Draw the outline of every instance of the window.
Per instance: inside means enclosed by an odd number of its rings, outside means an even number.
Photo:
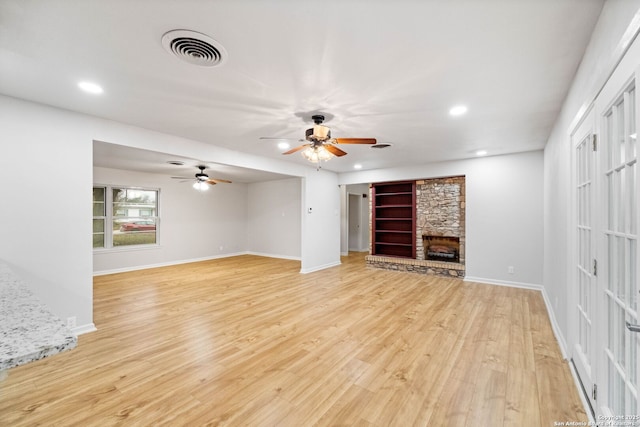
[[[106,209],[105,196],[106,192],[104,187],[93,187],[93,248],[101,248],[105,247],[105,233]]]
[[[113,248],[127,246],[155,245],[157,241],[158,207],[158,190],[124,187],[115,187],[103,186],[93,188],[93,248]]]

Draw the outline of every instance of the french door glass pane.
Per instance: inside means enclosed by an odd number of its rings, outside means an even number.
[[[610,202],[607,206],[607,227],[610,231],[615,229],[614,221],[615,217],[614,212],[614,207]],[[611,196],[615,193],[615,181],[614,174],[611,173],[606,176],[608,194]]]
[[[632,383],[636,389],[638,385],[637,376],[637,364],[634,362],[637,360],[638,334],[634,333],[632,335],[631,333],[630,352],[629,375],[631,383]],[[632,323],[636,323],[635,319]]]
[[[613,175],[617,178],[615,179],[616,193],[616,199],[614,203],[616,203],[615,207],[617,211],[617,217],[615,223],[616,226],[615,231],[624,232],[625,230],[625,221],[623,204],[624,198],[624,169],[623,169]]]
[[[633,311],[637,312],[638,308],[637,306],[638,292],[636,288],[637,281],[638,279],[636,262],[637,264],[637,240],[633,239],[630,239],[629,244],[629,270],[628,279],[630,294],[629,299],[630,307]]]
[[[614,244],[615,240],[615,236],[609,234],[605,237],[607,237],[607,255],[609,260],[615,259],[614,256],[615,247]],[[606,287],[610,290],[615,293],[615,269],[612,265],[608,269],[608,279],[606,283]]]
[[[617,262],[616,271],[617,275],[616,286],[616,296],[624,302],[625,300],[625,255],[626,239],[623,237],[617,237],[617,251],[616,256]]]
[[[629,152],[631,158],[636,158],[637,154],[637,144],[636,115],[636,107],[635,103],[636,91],[634,87],[629,93],[629,118],[630,116],[629,125]]]
[[[608,302],[607,306],[608,320],[608,329],[610,332],[608,335],[608,350],[612,352],[614,351],[614,346],[615,334],[612,332],[615,331],[614,306],[613,300],[609,294],[607,294],[607,298]]]
[[[625,326],[625,314],[624,309],[617,304],[615,304],[616,313],[615,328],[618,332],[619,339],[617,339],[618,343],[616,350],[617,356],[617,361],[623,371],[626,369],[625,350],[625,341],[624,337],[625,333],[623,329]]]
[[[609,141],[613,141],[613,128],[614,130],[613,121],[613,115],[614,114],[610,113],[605,116],[604,125],[605,129],[604,133],[607,142]],[[607,150],[605,150],[606,156],[606,169],[609,170],[613,168],[615,162],[614,158],[615,144],[607,144]]]
[[[628,167],[629,175],[629,193],[628,202],[630,205],[629,213],[630,219],[630,233],[635,235],[637,232],[637,182],[637,162]]]
[[[623,103],[623,99],[615,108],[616,112],[616,133],[614,142],[616,154],[615,162],[617,164],[626,162],[625,153],[625,121],[624,114],[625,112]]]

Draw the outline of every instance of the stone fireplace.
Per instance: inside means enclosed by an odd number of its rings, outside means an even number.
[[[445,252],[444,247],[454,248],[457,252],[457,257],[442,256],[438,261],[465,263],[465,212],[466,208],[465,197],[465,176],[450,177],[422,180],[416,182],[416,205],[417,213],[416,218],[417,222],[416,237],[417,241],[416,252],[416,259],[421,260],[434,259],[427,256],[428,245],[433,243],[439,251]]]
[[[463,278],[465,274],[465,255],[466,237],[465,220],[466,210],[465,177],[461,176],[419,180],[415,181],[416,214],[415,219],[415,258],[372,255],[366,257],[367,265],[377,268]]]

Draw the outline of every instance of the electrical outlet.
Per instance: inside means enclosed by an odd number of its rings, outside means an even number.
[[[509,266],[508,269],[508,274],[514,274],[514,266]]]
[[[221,244],[219,247],[220,252],[221,251],[223,251],[223,247]]]
[[[72,316],[67,318],[67,327],[70,329],[72,329],[76,327],[76,317],[74,316]]]

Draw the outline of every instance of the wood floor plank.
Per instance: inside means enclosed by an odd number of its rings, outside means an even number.
[[[77,349],[13,369],[0,385],[0,425],[22,426],[43,425],[74,426],[148,425],[275,426],[478,426],[552,425],[555,420],[587,420],[566,362],[561,357],[540,292],[465,282],[455,279],[365,268],[363,253],[343,257],[341,266],[304,275],[299,273],[300,262],[245,255],[230,258],[96,277],[94,281],[94,321],[99,331],[80,337]]]

